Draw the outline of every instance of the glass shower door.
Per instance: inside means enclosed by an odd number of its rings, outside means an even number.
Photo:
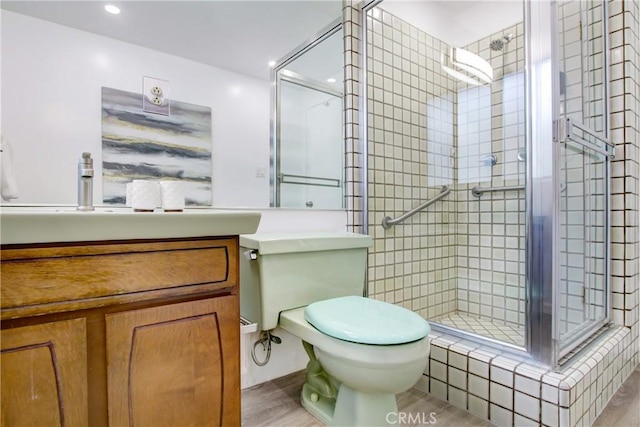
[[[608,129],[607,81],[606,3],[602,1],[583,1],[573,0],[557,2],[558,31],[559,115],[556,125],[556,139],[558,143],[557,165],[559,192],[559,276],[555,294],[555,328],[558,356],[562,357],[603,324],[608,318],[609,205],[609,161],[613,154],[613,147],[607,139]]]
[[[599,326],[607,317],[608,309],[607,274],[608,244],[607,239],[608,213],[607,155],[568,137],[561,146],[559,159],[560,165],[561,192],[560,201],[560,277],[556,295],[558,299],[556,316],[561,354],[568,352],[572,344],[582,337],[582,332]]]

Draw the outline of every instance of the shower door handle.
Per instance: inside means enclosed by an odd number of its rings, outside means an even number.
[[[570,140],[575,143],[580,145],[585,148],[603,155],[609,158],[615,157],[615,146],[605,138],[582,124],[576,122],[570,118],[567,118],[556,121],[554,128],[554,141],[564,143]],[[597,143],[592,141],[595,139]],[[597,145],[598,142],[602,146]]]

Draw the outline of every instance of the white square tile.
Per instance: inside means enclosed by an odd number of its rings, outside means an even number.
[[[570,391],[568,390],[561,390],[563,389],[559,390],[559,405],[566,408],[569,407],[570,401]]]
[[[517,374],[515,376],[515,389],[522,392],[537,398],[541,397],[540,396],[540,390],[541,386],[540,382],[534,380],[526,377],[521,376]]]
[[[435,397],[446,402],[447,398],[447,385],[443,382],[436,380],[432,378],[430,381],[430,393]]]
[[[544,401],[542,401],[541,419],[542,423],[550,427],[554,427],[559,426],[559,409],[557,405],[554,405]]]
[[[469,373],[468,380],[468,391],[473,394],[482,398],[488,400],[489,380],[485,379]]]
[[[489,420],[494,424],[501,427],[506,426],[504,427],[509,427],[513,425],[513,412],[507,410],[491,403],[490,408],[490,416]]]
[[[488,407],[489,403],[485,400],[479,398],[472,395],[468,395],[468,411],[472,414],[480,418],[484,419],[488,419]]]
[[[504,386],[494,382],[490,382],[490,402],[498,404],[509,409],[513,409],[513,389]]]
[[[449,351],[449,365],[462,370],[467,370],[467,357],[464,355],[453,351]]]
[[[489,373],[488,363],[472,358],[469,358],[469,372],[476,375],[480,376],[484,378],[489,378],[488,372]]]
[[[558,402],[558,388],[555,387],[548,384],[543,383],[542,386],[542,399],[546,401],[555,404],[559,403]]]
[[[467,389],[467,372],[449,366],[448,369],[449,376],[448,378],[449,384],[455,387],[462,389]]]
[[[512,371],[508,371],[504,369],[499,368],[495,366],[491,366],[490,370],[491,376],[491,380],[499,383],[508,387],[513,387],[513,379],[514,375]]]
[[[462,409],[467,410],[467,394],[465,391],[449,386],[449,390],[448,401],[455,406]]]
[[[489,363],[493,357],[494,358],[495,357],[499,354],[490,349],[485,348],[485,349],[480,350],[480,349],[472,351],[473,352],[469,353],[469,357],[471,357],[482,362],[484,362]],[[475,245],[479,245],[479,242],[476,242]]]
[[[537,427],[540,425],[538,422],[531,420],[516,413],[514,415],[514,426],[519,427]]]
[[[439,361],[446,364],[447,362],[447,351],[446,349],[436,345],[431,344],[430,357],[435,360]]]
[[[540,417],[540,400],[537,399],[525,394],[516,391],[514,395],[514,408],[515,412],[523,415],[529,418],[534,420],[539,421]]]
[[[559,425],[562,426],[566,426],[570,425],[570,418],[569,413],[570,413],[568,408],[560,408],[559,411]]]

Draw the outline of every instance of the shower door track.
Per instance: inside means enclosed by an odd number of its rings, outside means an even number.
[[[457,338],[461,338],[470,341],[483,347],[488,347],[507,352],[516,356],[529,360],[534,360],[531,355],[524,346],[519,346],[496,339],[446,325],[438,323],[435,321],[428,321],[433,331],[445,333],[449,336],[453,336]]]
[[[432,331],[438,332],[476,344],[481,348],[485,347],[497,350],[514,356],[523,359],[523,361],[537,364],[542,363],[537,360],[528,352],[524,346],[519,346],[464,330],[438,323],[435,321],[429,321]],[[580,330],[571,346],[564,347],[560,353],[558,359],[562,363],[556,366],[545,364],[557,372],[561,372],[565,365],[576,357],[580,356],[582,352],[588,350],[589,346],[576,351],[576,348],[586,341],[591,342],[607,331],[612,324],[610,321],[602,321]]]

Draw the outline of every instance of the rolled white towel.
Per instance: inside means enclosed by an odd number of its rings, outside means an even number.
[[[18,198],[18,192],[15,174],[14,172],[12,154],[11,148],[9,142],[0,134],[0,196],[6,201]]]

